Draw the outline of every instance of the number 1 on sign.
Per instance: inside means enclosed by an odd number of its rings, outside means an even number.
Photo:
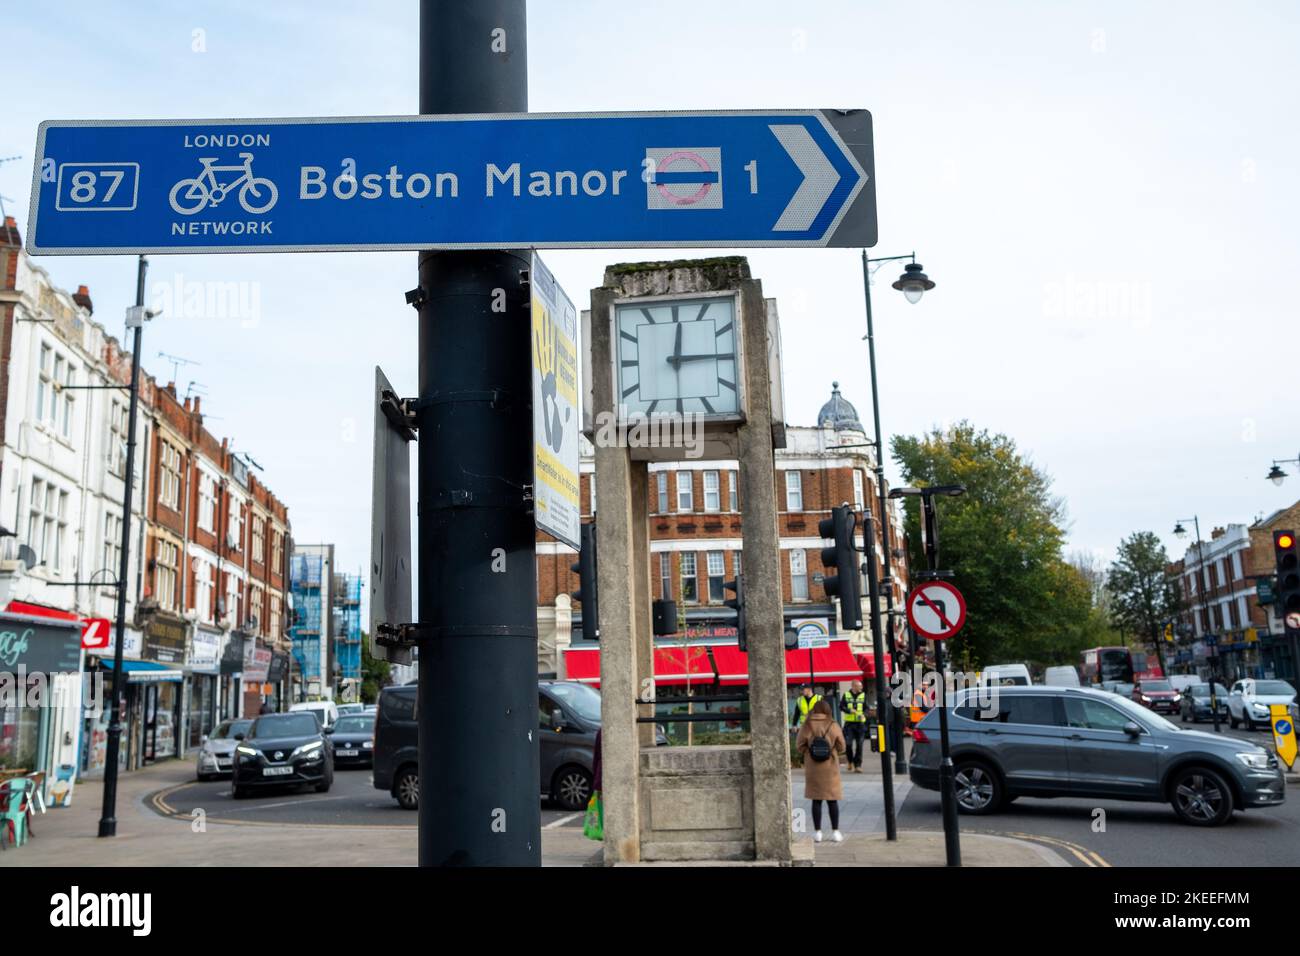
[[[752,160],[743,167],[749,173],[750,179],[750,193],[755,195],[758,191],[757,164],[757,160]]]

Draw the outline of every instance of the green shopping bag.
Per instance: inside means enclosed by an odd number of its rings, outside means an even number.
[[[585,837],[598,841],[603,841],[603,805],[600,792],[596,790],[590,799],[586,809],[583,831]]]

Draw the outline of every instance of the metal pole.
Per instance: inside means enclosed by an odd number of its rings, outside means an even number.
[[[947,676],[945,670],[943,641],[933,641],[936,675],[939,682],[940,735],[941,757],[939,775],[942,815],[945,838],[946,861],[948,866],[961,866],[959,827],[955,790],[955,770],[951,759],[947,707]],[[937,518],[932,496],[922,489],[923,518],[925,530],[925,549],[927,561],[927,578],[938,580]]]
[[[1221,658],[1217,639],[1216,642],[1214,660],[1211,670],[1210,691],[1210,707],[1214,730],[1216,734],[1221,732],[1221,724],[1217,707],[1218,700],[1215,688],[1219,679]],[[1202,583],[1202,603],[1206,609],[1207,625],[1209,621],[1209,608],[1208,575],[1206,571],[1203,545],[1199,528],[1199,516],[1193,516],[1197,545],[1199,570]]]
[[[423,251],[419,258],[418,520],[419,624],[418,755],[424,785],[419,804],[418,859],[421,866],[540,866],[540,803],[538,796],[535,527],[531,509],[532,459],[531,354],[527,252]],[[428,114],[523,112],[527,110],[526,0],[420,0],[420,112]]]
[[[143,315],[133,330],[132,360],[124,479],[122,541],[117,590],[116,629],[109,723],[107,732],[106,759],[102,807],[98,830],[98,837],[116,836],[115,810],[117,790],[119,754],[122,729],[120,713],[123,690],[123,655],[132,508],[139,388],[139,378],[143,325]],[[143,308],[148,261],[142,254],[138,259],[135,306]]]
[[[883,554],[880,585],[885,591],[886,619],[889,623],[889,648],[895,672],[897,663],[893,629],[893,584],[891,574],[891,545],[883,465],[884,448],[880,418],[870,284],[869,260],[865,248],[862,253],[864,291],[874,427],[875,455],[875,477],[879,505]],[[887,737],[896,751],[896,770],[901,773],[906,772],[907,766],[901,734],[902,725],[899,716],[891,713],[891,708],[885,707],[878,715],[878,719],[886,721]],[[878,598],[873,596],[871,609],[873,633],[880,628]]]
[[[872,607],[871,624],[875,673],[874,678],[877,702],[877,721],[885,720],[888,709],[888,696],[884,675],[883,658],[883,645],[878,604],[877,570],[874,543],[874,532],[871,513],[867,509],[863,515],[864,544],[870,603]],[[893,786],[893,770],[888,749],[881,753],[882,784],[887,841],[897,840],[897,830]]]

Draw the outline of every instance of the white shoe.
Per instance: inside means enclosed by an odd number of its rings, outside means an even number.
[[[821,830],[817,830],[814,834],[814,843],[821,843],[823,839],[823,834]]]
[[[838,843],[842,842],[844,838],[842,834],[839,830],[834,830],[832,834],[832,841]]]

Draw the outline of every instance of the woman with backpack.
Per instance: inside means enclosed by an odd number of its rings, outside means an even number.
[[[842,842],[843,837],[839,829],[839,811],[838,802],[843,796],[838,757],[846,752],[846,743],[842,728],[833,720],[831,706],[825,699],[819,700],[800,729],[797,739],[797,748],[802,755],[805,778],[805,798],[812,800],[812,816],[815,830],[813,842],[822,842],[822,800],[828,803],[833,842]]]

